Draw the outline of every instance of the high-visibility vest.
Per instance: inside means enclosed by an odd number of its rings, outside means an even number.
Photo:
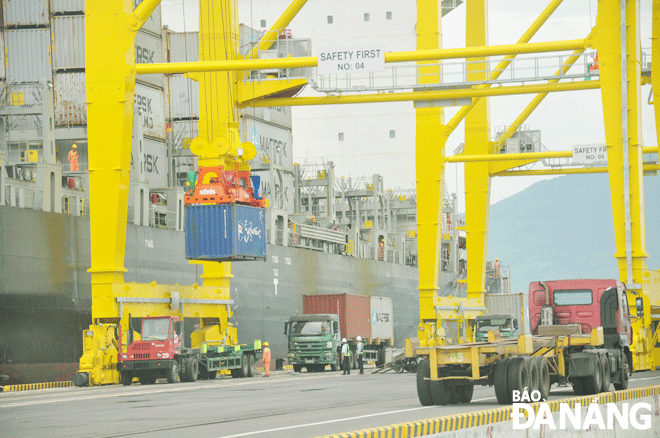
[[[74,161],[78,161],[79,156],[77,151],[73,150],[71,150],[68,155],[68,161],[72,162]]]
[[[344,343],[342,346],[341,352],[344,356],[349,354],[349,347],[347,343]]]

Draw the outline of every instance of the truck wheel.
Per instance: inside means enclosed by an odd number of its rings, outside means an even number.
[[[256,360],[254,355],[250,354],[248,357],[248,371],[247,376],[252,378],[255,374],[256,370]]]
[[[299,373],[302,371],[302,365],[298,364],[299,365],[293,365],[293,368],[294,372]]]
[[[607,352],[601,356],[602,381],[601,392],[609,392],[610,385],[611,381],[611,371],[610,362],[607,356]]]
[[[527,366],[525,360],[521,357],[510,359],[507,375],[507,385],[508,389],[507,391],[512,401],[512,394],[513,390],[522,392],[526,387],[529,387],[529,377],[527,373]]]
[[[622,356],[620,372],[620,380],[618,383],[614,383],[614,388],[617,390],[624,390],[628,388],[629,379],[628,378],[629,367],[627,359],[624,353]]]
[[[396,373],[403,373],[404,369],[404,364],[402,360],[396,360],[393,364],[393,368]]]
[[[440,380],[436,381],[430,381],[430,388],[433,401],[435,405],[446,405],[450,403],[453,403],[456,398],[454,391],[453,385],[446,380]]]
[[[216,378],[217,374],[217,370],[213,371],[209,371],[208,374],[208,379],[210,380],[214,380]]]
[[[351,351],[349,357],[349,369],[355,369],[356,367],[356,362],[355,353]]]
[[[241,358],[241,366],[239,369],[239,377],[243,378],[248,377],[249,367],[249,362],[248,355],[244,353]]]
[[[537,371],[539,385],[538,389],[541,394],[542,400],[546,400],[549,396],[551,383],[550,382],[550,378],[549,367],[547,361],[544,357],[538,356],[534,356],[531,361],[531,365],[538,370]]]
[[[584,391],[584,395],[596,394],[600,392],[602,385],[602,370],[600,357],[596,354],[594,363],[595,367],[595,372],[593,376],[582,377]]]
[[[384,349],[380,349],[378,352],[377,356],[378,360],[377,361],[376,366],[383,366],[385,365],[386,357],[385,351]]]
[[[430,381],[425,379],[430,378],[430,361],[426,359],[422,359],[419,364],[417,372],[416,382],[418,398],[423,406],[430,406],[434,404],[433,399],[431,394]]]
[[[200,380],[205,380],[209,378],[209,374],[208,370],[204,364],[203,363],[200,367],[199,365],[199,374],[198,376]]]
[[[411,358],[413,359],[410,359],[407,365],[407,370],[412,373],[416,373],[418,368],[418,363],[416,358]]]
[[[508,377],[509,359],[506,358],[495,363],[493,372],[494,374],[494,384],[496,397],[499,404],[512,404],[512,394],[508,390]]]
[[[121,372],[121,384],[125,386],[128,386],[132,384],[133,377],[131,372]]]
[[[528,371],[529,385],[528,390],[530,394],[534,391],[540,391],[539,386],[539,377],[538,370],[534,363],[530,357],[525,357],[525,363],[527,367]]]
[[[199,365],[198,360],[194,357],[190,357],[186,359],[185,373],[186,375],[186,381],[193,382],[197,380],[199,373]]]
[[[470,403],[473,395],[474,388],[474,384],[470,383],[469,385],[465,385],[459,386],[457,388],[458,398],[458,402],[461,403]]]
[[[340,359],[338,355],[335,362],[336,363],[331,364],[331,370],[334,371],[339,371],[341,368]],[[294,372],[296,366],[294,364]]]
[[[231,369],[230,371],[232,378],[238,378],[240,377],[239,372],[241,370],[237,369]]]
[[[167,370],[166,375],[166,376],[168,383],[174,383],[180,381],[179,368],[177,360],[174,360],[171,368]]]

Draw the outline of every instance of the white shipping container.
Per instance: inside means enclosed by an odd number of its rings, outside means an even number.
[[[392,299],[388,297],[376,297],[372,296],[370,300],[371,320],[371,338],[380,338],[381,340],[394,338],[394,330],[393,319],[394,321]]]
[[[283,210],[290,214],[294,214],[294,179],[293,174],[279,170],[272,171],[268,170],[254,170],[251,175],[260,176],[259,191],[259,195],[268,199],[271,207]]]
[[[138,141],[133,140],[131,155],[131,172],[138,172],[142,173],[148,182],[149,187],[168,187],[167,162],[167,147],[165,142],[152,139],[145,138],[140,146]]]
[[[167,34],[168,62],[194,62],[199,60],[199,33],[197,32],[176,33],[168,30]]]
[[[141,28],[142,31],[146,31],[159,36],[161,35],[162,28],[161,5],[159,4],[155,9],[151,16],[147,20]],[[137,8],[144,0],[133,0],[134,8]]]
[[[242,110],[243,115],[264,121],[264,122],[292,129],[292,118],[291,107],[247,107]]]
[[[84,12],[84,4],[85,0],[50,0],[52,13],[58,14],[56,13],[78,12]]]
[[[528,295],[524,293],[514,293],[510,294],[486,294],[486,308],[488,314],[509,314],[518,320],[520,334],[527,334],[531,333],[530,329]]]
[[[50,63],[50,31],[47,29],[25,29],[9,30],[5,30],[5,41],[7,58],[6,65],[7,82],[19,83],[36,82],[43,78],[52,79],[52,71]]]
[[[56,73],[53,78],[54,88],[55,126],[78,126],[87,124],[86,109],[86,82],[84,73]]]
[[[183,120],[172,122],[171,130],[169,134],[172,138],[173,149],[189,148],[190,143],[194,138],[198,136],[198,120]]]
[[[159,90],[140,84],[136,84],[135,89],[135,104],[139,107],[139,111],[134,114],[134,123],[141,123],[144,135],[164,140],[166,139],[166,125],[165,116],[164,95],[163,91]]]
[[[136,36],[135,41],[135,48],[136,64],[150,64],[163,62],[163,47],[162,38],[150,34],[142,31],[139,31]],[[149,84],[162,89],[164,84],[164,75],[160,74],[152,74],[148,75],[136,75],[136,81]]]
[[[49,15],[48,0],[2,0],[4,20],[4,26],[26,26],[47,25],[49,22]]]
[[[169,112],[169,117],[174,120],[195,118],[199,118],[199,83],[187,78],[182,75],[172,75],[167,76],[168,88]]]
[[[85,68],[85,37],[84,16],[77,15],[75,16],[54,16],[52,25],[54,45],[52,49],[53,55],[53,70],[75,69]]]
[[[257,156],[250,163],[253,169],[258,170],[263,170],[270,169],[270,162],[276,168],[280,168],[286,171],[293,172],[292,141],[292,137],[291,130],[287,128],[274,126],[249,117],[244,117],[241,121],[241,135],[242,141],[248,141],[254,144],[257,150]]]

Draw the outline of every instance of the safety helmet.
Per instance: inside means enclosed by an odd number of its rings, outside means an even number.
[[[263,343],[264,348],[265,347],[268,347],[269,345],[269,344],[267,341]]]
[[[73,149],[77,148],[77,144],[74,143],[72,146],[72,148],[75,148]]]
[[[362,341],[362,340],[361,336],[357,336],[356,339],[358,341]]]
[[[346,337],[345,339],[344,337],[342,340],[342,343],[346,343],[347,341]]]

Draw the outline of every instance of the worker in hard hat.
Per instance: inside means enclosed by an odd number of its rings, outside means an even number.
[[[495,271],[495,275],[497,278],[500,277],[500,264],[497,258],[496,258],[493,266]]]
[[[269,343],[264,341],[263,346],[263,361],[265,370],[265,374],[264,377],[269,377],[270,366],[271,358],[271,351],[269,348]]]
[[[357,336],[356,341],[357,341],[356,352],[356,360],[358,361],[359,373],[360,374],[364,374],[363,369],[363,355],[364,347],[361,336]]]
[[[77,145],[78,144],[74,143],[71,150],[69,151],[68,156],[68,160],[70,164],[70,171],[79,171],[79,165],[78,163],[79,155],[77,151]]]
[[[343,375],[350,375],[350,349],[346,338],[342,338],[341,356],[343,364],[343,371],[344,369]]]

